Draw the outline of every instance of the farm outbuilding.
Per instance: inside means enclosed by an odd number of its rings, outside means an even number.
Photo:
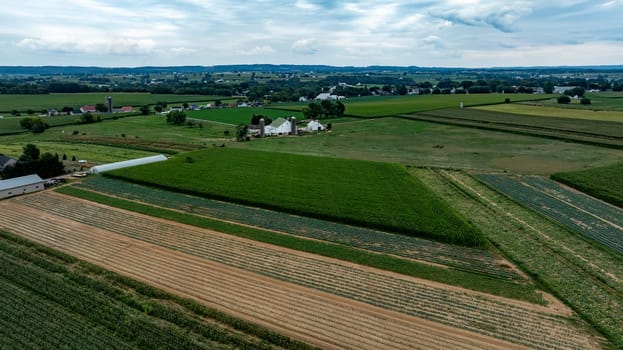
[[[39,191],[44,189],[46,180],[41,179],[38,175],[34,174],[5,180],[0,180],[0,199],[23,194]]]
[[[147,164],[157,162],[163,161],[167,160],[167,157],[161,154],[159,155],[153,156],[135,159],[118,162],[94,166],[90,168],[89,172],[93,174],[97,174],[108,171],[124,168]]]

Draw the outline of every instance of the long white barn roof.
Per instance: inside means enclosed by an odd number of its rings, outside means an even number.
[[[97,174],[108,171],[129,167],[135,166],[157,162],[167,160],[166,156],[161,154],[159,155],[153,156],[135,159],[118,162],[94,166],[90,168],[89,172],[93,174]]]
[[[32,173],[32,175],[28,175],[20,177],[4,180],[0,180],[0,190],[6,190],[34,184],[46,181],[42,179],[37,175]]]

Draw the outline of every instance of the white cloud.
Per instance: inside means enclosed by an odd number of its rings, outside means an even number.
[[[306,39],[301,39],[294,42],[291,47],[293,51],[299,54],[312,55],[318,53],[318,40],[311,38]]]
[[[146,64],[224,64],[244,61],[253,63],[261,58],[263,62],[354,65],[384,64],[393,65],[448,65],[455,66],[524,65],[527,59],[560,64],[589,61],[580,48],[605,51],[587,52],[595,58],[591,63],[612,63],[622,40],[619,9],[623,4],[623,0],[555,0],[547,1],[525,0],[512,1],[484,0],[389,0],[385,1],[371,0],[297,0],[290,2],[263,0],[240,2],[221,0],[51,0],[47,1],[26,1],[17,6],[0,7],[0,41],[11,54],[0,56],[0,65],[30,64],[43,65],[58,62],[75,65]],[[538,52],[547,52],[556,58],[545,57]]]
[[[237,50],[236,53],[240,55],[253,56],[270,54],[274,52],[274,50],[271,46],[267,45],[264,45],[260,46],[256,46],[250,49],[251,50],[243,49]]]
[[[309,11],[315,11],[321,8],[320,6],[311,2],[304,0],[297,0],[295,3],[295,7],[302,10]]]
[[[56,38],[50,37],[48,38],[26,38],[20,41],[17,46],[24,49],[35,51],[40,51],[61,52],[73,54],[78,54],[85,53],[89,54],[138,55],[148,54],[154,51],[155,46],[155,42],[151,40],[139,40],[127,38],[119,38],[112,40],[104,40],[106,39],[84,41],[79,39],[69,37],[61,38]]]

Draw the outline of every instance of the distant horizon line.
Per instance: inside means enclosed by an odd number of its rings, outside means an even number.
[[[363,69],[380,68],[403,69],[451,69],[455,70],[462,69],[468,70],[489,69],[590,69],[623,69],[623,64],[604,64],[582,65],[561,65],[523,66],[488,66],[474,67],[452,66],[423,66],[411,65],[407,66],[401,65],[368,65],[364,66],[350,65],[308,64],[272,63],[242,63],[240,64],[224,64],[202,65],[193,64],[181,65],[153,65],[131,66],[111,66],[89,65],[0,65],[0,70],[5,69],[18,69],[22,68],[27,69],[47,69],[54,68],[61,69],[66,68],[101,69],[152,69],[189,68],[240,67],[258,67],[262,66],[285,67],[317,67],[343,69]]]

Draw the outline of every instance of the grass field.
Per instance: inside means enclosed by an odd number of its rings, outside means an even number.
[[[426,111],[445,108],[458,108],[462,101],[466,107],[472,106],[504,103],[506,98],[510,98],[512,102],[534,100],[551,98],[551,95],[533,95],[529,94],[523,95],[519,94],[515,95],[501,94],[494,94],[448,95],[425,95],[419,96],[415,95],[403,96],[383,96],[352,98],[345,101],[346,108],[345,113],[347,115],[365,117],[394,116],[392,115],[411,113]],[[272,106],[271,108],[283,108],[299,110],[308,104],[280,104]]]
[[[395,118],[383,118],[342,123],[335,125],[330,133],[300,137],[270,138],[239,143],[232,143],[227,147],[236,147],[275,152],[282,152],[398,163],[416,166],[430,166],[507,171],[525,174],[548,174],[564,171],[579,170],[589,167],[601,166],[623,161],[623,153],[619,150],[567,142],[552,139],[486,130]]]
[[[119,107],[128,105],[135,106],[140,106],[148,104],[154,104],[159,101],[166,101],[169,105],[177,103],[213,101],[217,99],[224,101],[237,98],[227,98],[214,96],[194,95],[157,94],[143,93],[53,93],[55,94],[35,95],[0,95],[0,112],[5,113],[15,110],[24,112],[30,109],[38,113],[43,109],[48,109],[55,108],[59,110],[66,106],[78,108],[84,105],[94,105],[98,103],[105,103],[106,96],[111,96],[114,107]]]
[[[5,134],[10,134],[28,132],[28,131],[22,128],[20,122],[20,118],[31,117],[39,117],[37,114],[31,116],[23,115],[19,117],[6,117],[0,119],[0,135]],[[75,124],[81,117],[77,115],[61,115],[50,117],[46,116],[40,117],[41,119],[51,127]],[[122,118],[128,116],[128,114],[121,114],[117,113],[113,114],[103,113],[105,114],[96,113],[96,116],[99,116],[101,120],[108,120]]]
[[[596,110],[623,111],[623,92],[601,92],[597,93],[587,93],[585,96],[591,100],[591,105],[584,105],[580,104],[580,99],[576,100],[572,99],[571,103],[563,105],[557,103],[556,98],[540,101],[527,102],[525,103],[530,104],[564,108],[569,109],[592,110]]]
[[[402,166],[395,164],[293,155],[282,153],[258,152],[225,148],[216,148],[182,154],[169,161],[108,172],[106,175],[131,181],[218,199],[310,216],[388,230],[399,233],[422,236],[441,241],[473,246],[485,245],[479,232],[458,216],[416,179],[410,176]]]
[[[302,114],[299,112],[260,108],[225,108],[221,109],[209,109],[197,111],[192,111],[187,113],[187,117],[234,125],[245,124],[250,124],[253,114],[262,115],[272,118],[274,120],[280,117],[286,117],[295,116],[298,120],[302,120]]]
[[[578,142],[591,143],[612,147],[623,148],[623,123],[608,121],[580,119],[561,118],[514,114],[466,108],[468,109],[445,109],[409,115],[405,117],[429,121],[434,121],[481,128],[556,138]]]
[[[172,295],[139,282],[103,269],[70,256],[5,232],[0,231],[0,289],[4,300],[0,307],[0,346],[4,349],[43,348],[120,349],[147,349],[164,348],[213,349],[217,346],[256,349],[266,349],[267,342],[292,349],[313,349],[308,346],[244,321],[200,305],[195,302]]]
[[[113,147],[101,145],[54,142],[33,142],[40,149],[41,153],[49,152],[52,154],[58,154],[60,158],[64,153],[70,161],[74,157],[79,160],[81,159],[89,161],[88,166],[95,164],[99,164],[120,161],[153,155],[156,153],[144,151],[117,147]],[[8,144],[0,144],[0,153],[15,158],[19,158],[23,151],[25,144],[19,143],[12,143]],[[74,166],[79,168],[81,165],[76,162]]]
[[[27,143],[43,143],[50,149],[80,148],[87,144],[93,144],[86,147],[82,153],[95,152],[98,157],[109,151],[111,147],[104,147],[110,145],[122,148],[144,150],[156,152],[188,150],[203,147],[210,147],[215,143],[221,144],[234,137],[224,134],[234,135],[234,128],[226,125],[208,122],[203,122],[203,128],[183,126],[175,126],[166,124],[165,116],[159,115],[152,115],[148,116],[138,116],[122,118],[117,120],[106,120],[99,123],[76,125],[68,125],[49,129],[40,134],[26,133],[2,136],[2,144],[0,144],[0,151],[13,154],[17,151],[21,154],[21,147]],[[101,151],[97,151],[96,144],[104,146]],[[88,159],[97,159],[93,157],[84,157]],[[76,144],[69,147],[68,143]],[[58,146],[52,145],[58,142]]]
[[[544,117],[571,118],[576,119],[599,120],[604,121],[623,122],[623,111],[596,110],[586,109],[574,109],[550,106],[545,107],[543,106],[531,105],[514,103],[512,104],[502,104],[485,106],[473,107],[476,109],[506,113]]]
[[[552,179],[559,181],[586,193],[623,208],[623,163],[619,163],[608,166],[601,167],[574,172],[558,173],[552,175]]]

